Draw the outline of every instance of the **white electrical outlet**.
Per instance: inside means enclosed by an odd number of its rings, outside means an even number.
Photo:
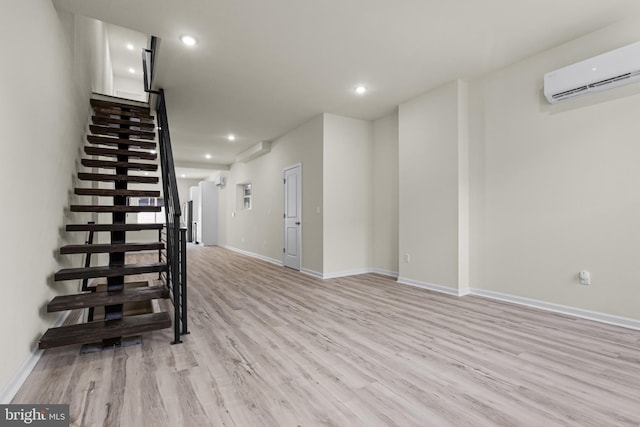
[[[579,278],[580,284],[585,285],[590,285],[591,283],[591,281],[590,272],[586,271],[580,271],[579,276]]]
[[[410,263],[411,261],[411,255],[409,253],[405,253],[404,258],[404,262],[406,263]]]

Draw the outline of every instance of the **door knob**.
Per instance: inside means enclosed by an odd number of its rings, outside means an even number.
[[[296,225],[300,225],[302,223],[298,221],[299,222],[295,222]]]

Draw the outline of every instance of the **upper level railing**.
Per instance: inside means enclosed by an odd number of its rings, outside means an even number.
[[[152,89],[155,54],[158,39],[152,36],[151,49],[145,49],[142,53],[145,91],[157,96],[156,110],[158,131],[158,139],[166,221],[166,259],[168,266],[165,278],[168,287],[172,295],[172,301],[174,308],[174,343],[181,343],[180,335],[188,334],[187,319],[187,291],[186,228],[181,228],[181,211],[175,170],[164,90],[160,88],[156,90]]]

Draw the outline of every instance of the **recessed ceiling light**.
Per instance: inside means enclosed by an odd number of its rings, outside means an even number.
[[[185,174],[181,174],[181,178],[185,178],[187,176]]]
[[[149,172],[145,172],[144,175],[147,176],[149,175]]]
[[[183,35],[179,38],[182,42],[182,43],[188,46],[194,46],[196,43],[197,45],[197,40],[192,36],[188,35]]]
[[[367,88],[365,86],[361,85],[360,85],[356,87],[355,86],[354,92],[355,90],[356,94],[361,95],[365,94],[367,92]]]
[[[227,138],[230,141],[235,141],[236,138],[235,135],[231,134],[229,134]]]
[[[133,44],[129,43],[126,46],[128,50],[134,50],[134,48]]]
[[[156,150],[151,150],[150,153],[152,154],[156,154]]]
[[[135,73],[135,69],[134,68],[130,68],[128,69],[129,73],[133,73],[131,74]]]
[[[211,159],[213,157],[209,154],[205,154],[205,158],[207,159]]]
[[[593,66],[592,71],[597,71],[597,69],[598,68],[594,67]]]

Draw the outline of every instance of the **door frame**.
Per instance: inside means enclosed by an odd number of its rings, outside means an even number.
[[[282,168],[283,190],[283,213],[282,230],[283,246],[282,263],[286,268],[286,217],[285,219],[286,211],[286,188],[285,177],[286,171],[298,167],[300,172],[299,179],[299,188],[298,207],[300,223],[298,237],[298,247],[299,261],[300,265],[298,271],[302,271],[302,193],[303,195],[302,186],[302,163],[301,162]]]

